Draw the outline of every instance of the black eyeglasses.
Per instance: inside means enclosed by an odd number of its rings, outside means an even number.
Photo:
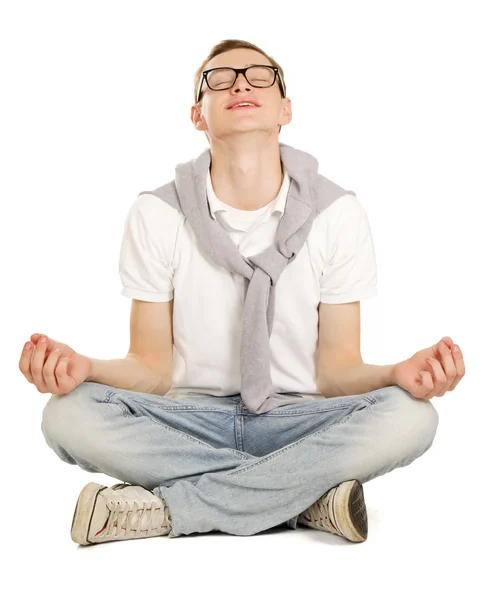
[[[202,72],[202,76],[198,87],[196,103],[199,102],[201,95],[201,89],[204,81],[206,80],[207,86],[212,90],[217,91],[231,88],[235,82],[239,73],[243,73],[248,83],[254,87],[261,88],[271,87],[275,82],[278,75],[280,89],[283,97],[285,97],[286,91],[285,87],[277,67],[266,65],[252,65],[245,68],[238,68],[220,67],[207,70]]]

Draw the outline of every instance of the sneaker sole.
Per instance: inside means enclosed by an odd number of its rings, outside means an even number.
[[[367,540],[368,530],[368,520],[362,484],[357,480],[352,480],[341,483],[337,488],[334,499],[334,510],[337,526],[343,534],[349,541],[356,542],[361,542]]]
[[[88,540],[88,535],[94,509],[99,492],[107,487],[103,485],[91,482],[85,485],[79,495],[76,505],[72,521],[71,530],[71,538],[75,543],[83,545],[89,545],[93,543]]]

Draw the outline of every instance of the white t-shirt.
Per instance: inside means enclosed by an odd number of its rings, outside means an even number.
[[[166,302],[174,298],[173,317],[173,384],[166,396],[179,399],[207,396],[228,396],[241,393],[240,351],[243,307],[248,281],[242,276],[210,262],[200,253],[193,230],[182,213],[152,194],[143,193],[136,198],[126,218],[119,259],[119,273],[123,285],[121,294],[129,298],[152,302]],[[325,397],[317,390],[315,356],[318,338],[318,306],[321,301],[328,304],[346,303],[369,298],[377,294],[376,259],[371,231],[366,212],[359,200],[351,194],[346,194],[335,201],[315,218],[308,238],[296,257],[283,271],[276,285],[274,324],[270,339],[271,359],[270,369],[274,392],[297,393],[309,399]],[[275,242],[276,231],[285,207],[290,178],[285,171],[282,185],[276,198],[266,206],[254,211],[236,209],[220,201],[215,195],[208,169],[207,194],[211,215],[221,223],[244,257],[257,254]]]

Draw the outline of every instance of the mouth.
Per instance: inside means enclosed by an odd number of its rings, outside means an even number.
[[[254,109],[259,107],[255,105],[242,105],[240,106],[235,106],[229,109],[230,110],[241,110]]]
[[[228,107],[228,110],[232,110],[234,109],[239,110],[244,109],[257,108],[259,107],[259,103],[257,101],[253,101],[248,98],[244,99],[240,99],[237,101],[233,102],[231,106]]]

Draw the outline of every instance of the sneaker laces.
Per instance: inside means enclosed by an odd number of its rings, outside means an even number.
[[[318,500],[302,513],[302,523],[306,518],[309,522],[314,523],[330,532],[341,535],[341,533],[337,526],[333,509],[333,498],[337,488],[332,488]]]
[[[163,507],[159,506],[159,501],[154,500],[150,503],[145,501],[141,502],[133,500],[106,498],[106,505],[110,512],[107,522],[103,529],[102,533],[107,536],[113,535],[115,536],[119,535],[121,529],[138,534],[149,531],[157,531],[161,533],[166,530],[166,522],[171,528],[171,519],[167,505],[163,500]],[[112,533],[115,527],[117,528],[117,533]]]

